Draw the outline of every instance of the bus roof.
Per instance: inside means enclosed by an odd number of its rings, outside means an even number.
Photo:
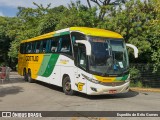
[[[94,36],[98,36],[112,38],[123,38],[121,35],[115,32],[114,32],[107,30],[95,28],[83,27],[72,27],[68,28],[60,30],[53,32],[52,32],[42,35],[26,40],[21,41],[21,43],[28,42],[32,41],[39,40],[47,38],[52,38],[50,37],[62,35],[65,33],[67,34],[68,33],[71,31],[71,32],[74,31],[80,32],[85,34],[87,35]]]
[[[79,31],[87,35],[96,36],[106,37],[111,38],[123,38],[121,35],[115,32],[114,32],[107,30],[95,28],[81,27],[71,27],[70,30],[73,31]]]

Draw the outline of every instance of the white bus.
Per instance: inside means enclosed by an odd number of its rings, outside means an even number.
[[[76,91],[84,93],[91,95],[110,94],[123,93],[128,92],[130,83],[129,66],[128,54],[127,51],[126,46],[133,48],[135,57],[138,57],[138,50],[135,46],[130,44],[126,44],[123,38],[120,34],[110,31],[102,29],[82,27],[73,27],[64,29],[46,34],[33,38],[27,40],[23,40],[20,45],[19,57],[18,62],[18,73],[23,76],[26,81],[32,82],[35,80],[43,81],[44,82],[62,87],[65,94],[72,95]]]

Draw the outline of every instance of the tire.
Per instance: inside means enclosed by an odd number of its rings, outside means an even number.
[[[74,95],[75,91],[74,92],[71,88],[71,82],[69,76],[66,76],[63,80],[63,85],[62,83],[63,90],[66,95]]]
[[[32,78],[31,77],[31,71],[28,71],[27,77],[28,75],[28,81],[29,83],[33,83],[34,82]]]
[[[24,81],[28,81],[28,76],[26,72],[26,70],[25,68],[23,72],[24,80]]]

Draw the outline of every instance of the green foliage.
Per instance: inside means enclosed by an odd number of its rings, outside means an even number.
[[[96,27],[97,21],[98,23],[98,18],[96,12],[97,11],[96,7],[90,8],[86,7],[86,6],[81,4],[80,1],[75,2],[77,3],[70,2],[72,3],[69,6],[69,8],[65,10],[63,14],[62,14],[59,22],[56,27],[56,30],[65,28],[73,26],[83,26],[92,27]]]
[[[20,42],[18,41],[12,41],[11,44],[11,46],[9,50],[8,55],[13,57],[14,58],[18,58],[18,54],[19,46]]]
[[[131,0],[131,1],[125,3],[125,8],[122,9],[122,5],[120,5],[115,9],[110,9],[110,15],[109,13],[107,17],[106,15],[103,22],[99,22],[98,27],[115,31],[121,34],[125,39],[127,43],[130,43],[138,47],[139,53],[139,58],[135,60],[131,59],[129,60],[133,62],[137,61],[144,63],[154,63],[154,71],[158,71],[157,70],[160,66],[160,46],[160,20],[159,22],[160,10],[156,9],[160,7],[159,1],[155,0],[150,0],[150,2],[146,3],[145,1],[143,2],[139,0]],[[129,52],[130,56],[134,53],[129,48]],[[159,3],[157,4],[154,3]]]
[[[0,54],[1,52],[0,57],[0,62],[4,62],[7,63],[8,61],[8,51],[10,46],[10,42],[13,41],[16,35],[16,31],[17,33],[16,28],[15,30],[17,24],[15,23],[18,23],[18,19],[16,18],[0,17],[0,22],[1,20],[0,25]]]
[[[133,87],[140,87],[140,88],[144,87],[144,86],[141,81],[138,81],[135,83],[131,81],[131,82],[130,86]]]
[[[31,38],[48,32],[73,26],[79,26],[94,27],[106,29],[114,31],[120,33],[124,38],[127,43],[133,44],[137,46],[139,50],[139,59],[132,59],[133,51],[129,49],[130,62],[153,63],[154,65],[154,73],[160,68],[160,10],[160,0],[151,0],[147,2],[139,0],[131,0],[127,2],[123,0],[94,0],[96,1],[87,0],[88,6],[84,5],[79,1],[75,2],[71,2],[68,7],[60,6],[52,8],[51,9],[50,4],[46,7],[44,7],[35,3],[36,8],[29,8],[19,7],[19,12],[17,13],[17,17],[10,18],[6,17],[0,17],[0,62],[4,62],[4,61],[8,62],[8,57],[17,58],[17,53],[19,46],[20,41],[22,40]],[[89,2],[95,2],[94,6]],[[138,71],[134,70],[133,74]]]
[[[43,18],[41,18],[38,28],[39,29],[39,33],[42,34],[49,32],[54,31],[57,25],[58,24],[59,24],[60,19],[61,21],[61,16],[63,13],[64,12],[68,9],[67,8],[63,6],[58,6],[60,7],[57,7],[49,9],[48,10],[47,14],[43,15]]]
[[[132,80],[136,80],[136,81],[140,78],[141,74],[140,76],[140,71],[134,67],[131,67],[130,70],[130,79]]]

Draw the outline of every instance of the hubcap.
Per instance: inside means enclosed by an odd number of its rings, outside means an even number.
[[[66,82],[65,87],[66,91],[70,91],[71,87],[71,86],[70,82]]]

